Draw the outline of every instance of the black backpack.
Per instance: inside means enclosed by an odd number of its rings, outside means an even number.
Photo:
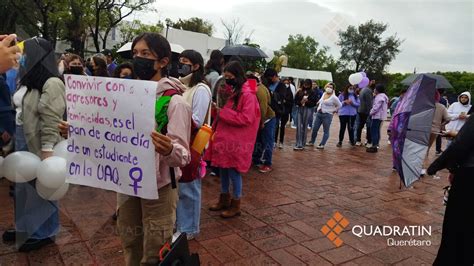
[[[279,116],[285,113],[285,100],[284,96],[281,95],[278,90],[279,86],[278,85],[273,93],[268,87],[269,93],[270,91],[271,99],[270,106],[277,116]]]

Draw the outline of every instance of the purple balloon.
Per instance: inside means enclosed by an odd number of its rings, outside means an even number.
[[[364,77],[360,83],[358,85],[359,88],[365,88],[369,83],[370,82],[368,78],[366,77]]]
[[[364,72],[360,72],[364,78],[367,77],[367,74]]]

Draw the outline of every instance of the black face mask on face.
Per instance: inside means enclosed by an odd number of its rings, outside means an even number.
[[[180,77],[184,77],[187,76],[192,73],[192,66],[188,64],[179,63],[178,73]]]
[[[158,71],[154,69],[154,65],[156,60],[144,58],[142,57],[135,57],[133,60],[133,65],[135,73],[138,78],[142,80],[151,80],[151,79],[157,72]]]
[[[233,87],[237,84],[236,83],[235,79],[225,79],[226,84]]]
[[[78,75],[82,75],[83,73],[83,67],[81,66],[70,66],[70,73],[73,74]]]

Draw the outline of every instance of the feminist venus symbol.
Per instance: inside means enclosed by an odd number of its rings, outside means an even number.
[[[142,181],[143,174],[142,169],[138,167],[133,167],[135,168],[130,169],[129,174],[130,178],[133,180],[133,184],[128,185],[131,186],[132,186],[134,190],[134,194],[137,195],[138,193],[138,188],[143,188],[137,184]],[[136,173],[137,173],[138,173],[138,177],[136,179],[134,175]]]

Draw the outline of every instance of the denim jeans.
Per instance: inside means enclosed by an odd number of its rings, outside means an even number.
[[[26,233],[28,238],[37,239],[43,239],[55,236],[59,231],[59,213],[57,201],[49,201],[42,198],[37,193],[35,184],[36,180],[24,183],[15,183],[15,196],[14,200],[15,206],[15,228],[17,232]],[[16,137],[16,143],[17,151],[23,150],[27,150],[26,141],[23,133],[23,129],[21,126],[17,126]],[[21,245],[23,243],[16,243]]]
[[[259,132],[254,150],[253,156],[253,160],[254,164],[263,164],[268,166],[272,166],[272,157],[273,149],[274,137],[276,122],[276,118],[274,117],[264,124],[264,128]]]
[[[311,109],[310,116],[308,117],[308,121],[307,123],[309,124],[307,124],[309,128],[312,128],[314,120],[314,114],[315,108],[313,107],[314,108],[309,108]]]
[[[295,147],[299,148],[303,148],[305,146],[307,137],[307,125],[308,121],[312,116],[314,112],[314,108],[303,107],[299,107],[298,111],[297,122],[296,127],[297,125],[296,134],[296,143]]]
[[[320,145],[324,146],[329,138],[329,136],[330,126],[333,118],[333,114],[316,112],[315,115],[315,119],[314,121],[312,134],[311,141],[310,143],[314,144],[316,142],[317,134],[322,124],[323,126],[323,130],[324,132],[322,142],[321,140]]]
[[[230,193],[230,183],[232,182],[233,190],[233,194],[234,199],[240,199],[240,198],[242,194],[242,177],[240,173],[233,168],[220,168],[221,190],[222,193]]]
[[[374,147],[379,145],[380,139],[380,129],[382,121],[383,120],[377,119],[372,119],[371,122],[371,128],[370,126],[372,139],[372,144]]]
[[[183,233],[194,234],[198,234],[199,232],[201,205],[201,179],[197,179],[193,181],[186,183],[179,183],[179,200],[177,206],[176,215],[177,231]]]
[[[298,108],[300,108],[296,105],[293,105],[291,115],[292,122],[291,125],[296,127],[297,118]]]

